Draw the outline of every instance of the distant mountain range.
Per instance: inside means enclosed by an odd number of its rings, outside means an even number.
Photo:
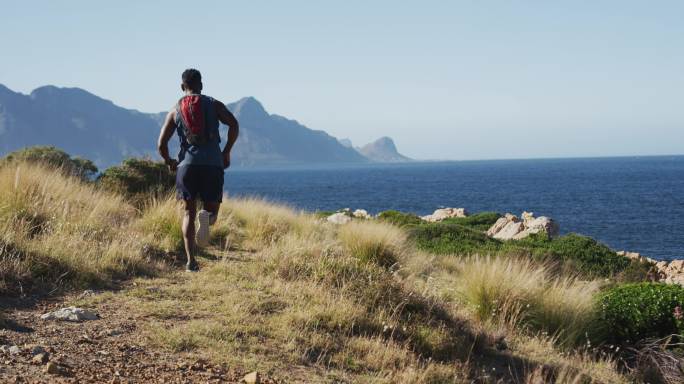
[[[15,92],[0,84],[0,156],[25,146],[42,145],[54,145],[73,155],[91,159],[101,168],[116,164],[127,157],[156,157],[156,141],[160,126],[167,112],[145,113],[120,107],[109,101],[78,88],[60,88],[53,86],[46,86],[35,89],[29,96]],[[323,131],[310,129],[294,120],[266,112],[261,103],[251,96],[226,105],[240,122],[240,137],[234,148],[232,159],[234,165],[243,166],[297,164],[385,162],[409,161],[409,159],[398,153],[392,140],[386,137],[360,148],[354,148],[350,143],[342,142]],[[171,150],[178,151],[177,139],[173,138]],[[226,129],[222,129],[224,141]]]

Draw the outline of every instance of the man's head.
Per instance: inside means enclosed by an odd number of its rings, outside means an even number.
[[[194,93],[200,93],[202,89],[201,73],[198,70],[190,68],[192,69],[186,69],[182,74],[182,80],[181,89],[185,92],[190,91]]]

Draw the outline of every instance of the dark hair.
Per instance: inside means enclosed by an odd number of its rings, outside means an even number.
[[[190,68],[192,69],[186,69],[182,74],[182,82],[186,85],[193,89],[198,86],[201,82],[201,74],[198,70]]]

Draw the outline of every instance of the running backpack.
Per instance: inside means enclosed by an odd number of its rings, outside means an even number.
[[[180,99],[177,106],[177,117],[180,122],[187,141],[191,145],[202,145],[208,143],[208,134],[205,122],[205,107],[203,104],[208,100],[200,95],[187,95]]]

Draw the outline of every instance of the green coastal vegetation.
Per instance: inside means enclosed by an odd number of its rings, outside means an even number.
[[[212,229],[212,244],[200,254],[201,273],[179,277],[177,264],[183,253],[179,207],[172,196],[173,176],[163,165],[146,159],[131,159],[101,172],[90,161],[72,157],[53,147],[32,147],[7,155],[0,163],[0,296],[57,295],[84,289],[102,289],[109,293],[77,302],[85,307],[107,300],[145,314],[150,321],[141,326],[150,346],[180,353],[199,353],[217,361],[277,373],[296,365],[306,381],[396,383],[542,382],[557,383],[674,383],[683,381],[682,363],[681,337],[684,332],[684,288],[651,281],[652,264],[623,257],[598,241],[575,233],[552,238],[540,233],[521,240],[499,241],[484,234],[501,214],[488,212],[431,223],[409,212],[381,211],[374,220],[354,219],[349,223],[337,226],[321,219],[332,212],[309,213],[254,198],[227,199],[220,209],[218,222]],[[107,291],[121,281],[134,281],[133,288]]]

